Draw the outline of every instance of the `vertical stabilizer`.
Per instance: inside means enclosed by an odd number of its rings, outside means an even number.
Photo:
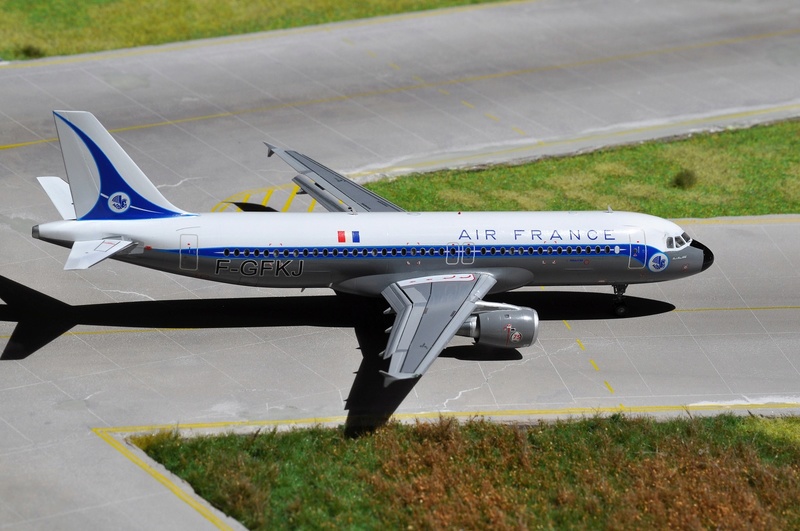
[[[55,120],[77,220],[122,219],[139,219],[169,217],[188,214],[173,205],[162,195],[110,134],[91,113],[80,111],[54,111]]]

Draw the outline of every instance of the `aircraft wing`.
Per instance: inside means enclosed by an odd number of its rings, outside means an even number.
[[[381,292],[397,315],[383,357],[391,359],[389,372],[382,371],[387,385],[395,380],[420,377],[446,346],[496,281],[492,276],[485,274],[473,274],[469,273],[415,278],[394,283]]]
[[[348,212],[403,212],[403,209],[363,187],[344,176],[295,151],[287,150],[265,143],[269,150],[268,156],[277,155],[299,173],[293,180],[301,189],[310,195],[329,211]]]

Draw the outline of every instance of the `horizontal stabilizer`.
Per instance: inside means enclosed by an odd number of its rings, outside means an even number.
[[[64,220],[75,220],[76,216],[69,184],[59,177],[51,176],[46,177],[38,177],[38,181],[45,191],[53,204],[56,208]]]
[[[115,239],[104,239],[100,240],[78,241],[73,244],[72,249],[65,265],[64,269],[69,270],[86,269],[113,255],[125,250],[135,245],[135,242]]]

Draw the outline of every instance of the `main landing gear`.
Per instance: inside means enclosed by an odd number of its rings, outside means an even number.
[[[614,291],[614,295],[613,310],[614,315],[621,318],[626,316],[628,312],[627,306],[625,302],[624,294],[628,286],[627,284],[613,284]]]

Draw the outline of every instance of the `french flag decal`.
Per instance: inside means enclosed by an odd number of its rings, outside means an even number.
[[[338,243],[360,243],[360,238],[359,231],[338,231]]]

